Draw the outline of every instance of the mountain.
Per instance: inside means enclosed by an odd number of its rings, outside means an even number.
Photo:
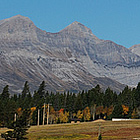
[[[140,76],[140,56],[137,55],[130,50],[109,40],[102,40],[98,38],[93,34],[91,30],[82,24],[76,21],[71,24],[59,32],[55,33],[51,33],[43,31],[35,26],[33,22],[29,18],[19,15],[7,19],[1,20],[0,23],[0,78],[0,83],[1,88],[7,84],[10,86],[11,92],[21,92],[22,87],[25,81],[27,81],[30,83],[30,87],[34,90],[38,88],[39,84],[44,80],[46,83],[46,89],[49,91],[70,90],[72,91],[87,90],[98,84],[100,84],[103,89],[109,87],[118,92],[124,88],[125,84],[131,86],[135,86],[139,82]]]
[[[140,44],[136,44],[138,45],[135,45],[129,48],[131,51],[132,52],[140,56]]]

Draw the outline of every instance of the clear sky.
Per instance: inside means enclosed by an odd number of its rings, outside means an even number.
[[[61,30],[73,22],[77,21],[83,24],[92,30],[93,34],[97,36],[98,38],[106,40],[111,40],[115,42],[128,48],[135,44],[140,44],[140,0],[0,0],[0,20],[14,16],[19,14],[25,16],[29,17],[34,23],[39,28],[48,32],[57,32]]]

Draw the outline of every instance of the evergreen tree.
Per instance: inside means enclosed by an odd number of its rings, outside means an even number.
[[[1,100],[8,100],[10,95],[9,92],[9,87],[10,86],[6,85],[3,90],[1,96]]]
[[[23,102],[22,108],[27,108],[25,109],[30,108],[33,106],[34,106],[34,105],[32,101],[32,97],[30,93],[30,91],[26,96]]]
[[[50,103],[50,96],[48,90],[45,94],[45,103],[48,103],[46,104]]]
[[[130,118],[133,111],[134,107],[133,109],[134,103],[133,95],[134,96],[132,93],[131,89],[130,89],[127,85],[121,93],[120,93],[118,97],[119,97],[119,101],[121,102],[121,105],[124,105],[129,107],[129,113],[128,115]]]
[[[66,95],[66,105],[65,103],[66,107],[66,111],[70,111],[70,105],[69,107],[70,103],[70,95],[69,90]]]
[[[82,91],[81,95],[82,101],[82,105],[84,109],[86,106],[90,106],[90,102],[88,102],[88,96],[87,92]]]
[[[31,93],[30,92],[28,82],[27,80],[24,85],[24,86],[21,96],[21,104],[20,102],[21,106],[20,107],[25,109],[26,107],[26,109],[31,107],[32,101]]]
[[[40,98],[40,96],[38,92],[34,91],[33,100],[32,101],[32,105],[38,107],[36,108],[41,108],[43,106],[44,102],[44,98]]]
[[[13,120],[13,117],[16,110],[16,106],[15,102],[9,99],[7,102],[3,101],[0,101],[0,119],[1,125],[6,126],[8,125],[11,120]]]
[[[26,95],[30,93],[28,82],[27,80],[24,85],[24,87],[22,93],[22,99],[26,99],[24,98],[28,96]]]
[[[56,107],[54,107],[55,101],[55,96],[53,92],[51,92],[49,96],[49,102],[47,103],[51,103],[54,108]]]
[[[115,103],[117,99],[117,95],[109,88],[107,88],[103,97],[103,103],[104,107],[109,107],[114,104],[115,104]]]
[[[81,94],[79,92],[76,98],[74,103],[74,107],[75,113],[79,110],[82,110],[83,109],[82,102]]]
[[[13,119],[14,114],[16,106],[15,101],[14,102],[11,98],[10,100],[9,94],[10,95],[9,91],[9,87],[10,86],[6,85],[3,90],[1,95],[0,96],[0,121],[1,125],[6,126],[7,126],[7,125],[11,119]]]
[[[102,138],[101,133],[98,137],[98,140],[102,140]]]
[[[37,91],[40,97],[40,98],[44,98],[45,96],[45,81],[43,81],[40,85],[38,91]]]
[[[134,102],[136,108],[139,107],[140,107],[140,81],[137,86],[137,87],[133,93],[134,93],[134,100],[135,104]]]
[[[123,109],[121,103],[117,103],[119,104],[116,104],[113,111],[111,115],[112,118],[122,118],[123,116]]]
[[[103,103],[103,95],[104,95],[102,91],[101,90],[100,86],[98,84],[96,87],[88,91],[88,99],[89,107],[92,102],[93,102],[98,106],[102,105]]]
[[[70,113],[70,118],[72,118],[72,114],[74,111],[74,103],[76,96],[75,98],[75,94],[71,93],[68,92],[66,96],[66,111]]]
[[[54,96],[54,100],[53,105],[55,110],[57,110],[57,111],[61,109],[61,105],[60,107],[61,102],[60,93],[58,91]]]
[[[120,99],[121,103],[127,106],[131,106],[133,103],[132,97],[131,90],[127,85],[122,92],[121,92],[119,96],[119,101]]]
[[[7,132],[2,134],[1,136],[7,140],[9,140],[15,138],[17,139],[15,140],[21,140],[28,139],[24,136],[27,134],[28,127],[30,126],[28,126],[29,122],[29,118],[30,114],[31,113],[29,109],[25,109],[22,114],[22,115],[17,117],[16,122],[12,121],[10,122],[8,127],[9,129],[13,129],[13,131],[7,131]]]

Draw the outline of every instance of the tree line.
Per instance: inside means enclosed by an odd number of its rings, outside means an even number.
[[[43,81],[33,95],[31,94],[28,81],[25,81],[24,87],[20,95],[15,94],[11,97],[9,91],[9,86],[7,85],[4,87],[2,92],[0,95],[0,126],[2,127],[7,126],[13,122],[15,118],[15,114],[17,119],[21,117],[26,117],[24,116],[27,112],[28,120],[28,125],[37,125],[38,121],[38,110],[40,110],[39,119],[40,117],[39,124],[43,124],[43,112],[45,107],[45,118],[44,122],[46,125],[47,121],[48,109],[48,104],[50,104],[49,109],[49,114],[48,123],[64,123],[79,119],[81,121],[90,121],[101,118],[102,119],[123,118],[140,118],[140,83],[138,83],[137,87],[132,89],[127,86],[124,89],[119,95],[108,87],[103,93],[100,86],[98,85],[90,90],[86,91],[82,91],[76,94],[77,93],[66,92],[62,93],[56,92],[56,93],[45,91],[45,82]],[[45,106],[44,105],[45,102]]]

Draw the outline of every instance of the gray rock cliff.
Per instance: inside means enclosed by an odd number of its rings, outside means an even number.
[[[64,29],[57,33],[51,33],[43,31],[35,26],[33,22],[29,18],[19,15],[3,20],[0,21],[0,86],[3,87],[8,83],[13,92],[20,92],[23,85],[25,81],[29,82],[32,89],[37,89],[37,87],[43,79],[45,81],[47,86],[46,89],[50,91],[66,90],[77,91],[86,90],[91,88],[97,84],[100,84],[102,88],[107,88],[108,86],[118,92],[124,88],[124,84],[131,86],[135,86],[139,82],[140,76],[140,56],[135,54],[128,49],[111,41],[101,40],[94,35],[90,29],[86,27],[82,24],[78,22],[74,22],[68,26]]]
[[[138,45],[133,45],[133,46],[129,48],[132,52],[140,56],[140,44],[136,44]]]

